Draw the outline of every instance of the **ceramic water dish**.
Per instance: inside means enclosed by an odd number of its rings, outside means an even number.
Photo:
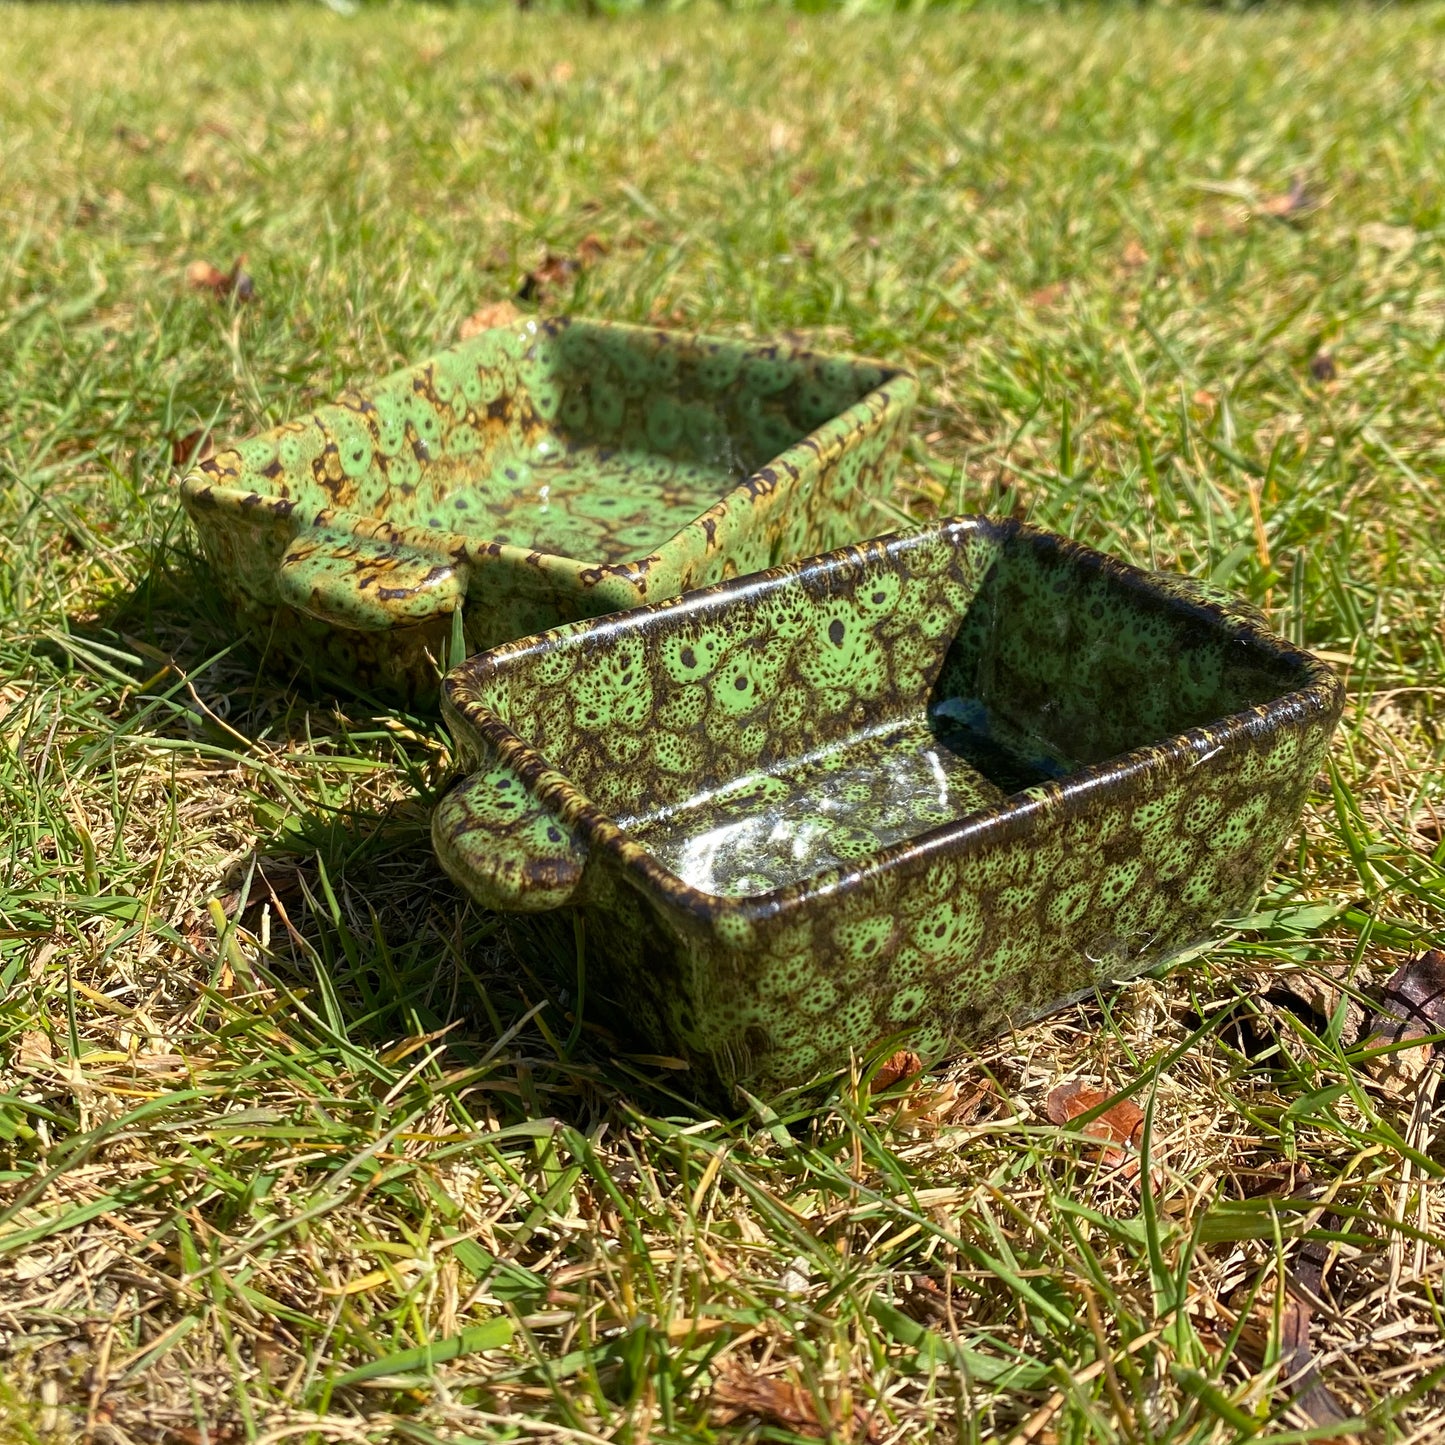
[[[671,602],[553,631],[476,656],[446,678],[443,710],[471,773],[438,803],[432,835],[443,866],[488,908],[523,911],[579,906],[584,912],[586,1005],[650,1050],[686,1058],[701,1089],[774,1090],[904,1034],[926,1058],[1040,1013],[1107,980],[1125,978],[1207,937],[1217,920],[1247,908],[1293,829],[1341,708],[1342,688],[1324,664],[1268,633],[1254,616],[1199,597],[1187,580],[1153,575],[1019,523],[962,518],[726,583]]]
[[[420,697],[436,690],[438,662],[567,621],[638,605],[854,540],[878,529],[871,505],[890,485],[916,396],[916,380],[897,368],[783,344],[750,345],[598,322],[551,319],[488,331],[419,365],[205,460],[182,480],[181,494],[219,583],[248,626],[280,651],[333,680]]]

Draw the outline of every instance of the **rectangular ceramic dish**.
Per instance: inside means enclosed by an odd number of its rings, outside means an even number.
[[[554,319],[487,331],[419,365],[206,460],[182,479],[181,494],[220,585],[248,625],[281,651],[330,679],[419,697],[435,691],[438,662],[455,639],[470,652],[557,624],[649,602],[854,539],[877,528],[869,506],[890,484],[916,396],[916,380],[900,369],[780,344],[754,345],[597,322]]]
[[[687,1058],[702,1089],[790,1086],[904,1033],[926,1057],[1039,1013],[1106,980],[1124,978],[1206,937],[1218,919],[1247,908],[1294,826],[1342,706],[1341,686],[1323,664],[1267,632],[1257,619],[1192,593],[1188,581],[1151,574],[1015,522],[962,518],[733,581],[673,601],[546,633],[476,656],[446,678],[443,709],[471,772],[437,806],[432,835],[443,866],[487,907],[525,911],[571,905],[585,910],[587,999],[648,1049]]]

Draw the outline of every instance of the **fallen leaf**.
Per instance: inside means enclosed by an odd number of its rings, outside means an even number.
[[[1279,976],[1275,987],[1260,986],[1264,1004],[1278,1006],[1320,1030],[1330,1026],[1339,1013],[1339,1037],[1350,1042],[1359,1038],[1369,1018],[1369,1007],[1357,998],[1358,983],[1351,986],[1352,969],[1342,965],[1319,964]]]
[[[215,450],[211,434],[208,429],[197,429],[180,436],[173,437],[171,451],[173,465],[178,468],[204,461],[214,455]]]
[[[1402,965],[1387,982],[1383,990],[1380,1014],[1395,1019],[1396,1026],[1390,1038],[1397,1039],[1445,1032],[1445,951],[1433,949]]]
[[[1316,381],[1330,381],[1336,379],[1337,373],[1336,363],[1329,351],[1319,350],[1312,358],[1309,365],[1310,374]]]
[[[1143,1111],[1129,1099],[1119,1099],[1083,1127],[1083,1134],[1106,1144],[1100,1156],[1106,1167],[1126,1162],[1127,1152],[1137,1148],[1144,1121]],[[1046,1104],[1047,1117],[1054,1123],[1062,1126],[1114,1098],[1112,1094],[1086,1086],[1082,1081],[1074,1080],[1059,1085],[1049,1095]],[[1131,1160],[1132,1172],[1137,1172],[1137,1162]]]
[[[243,269],[244,255],[236,260],[229,272],[224,272],[206,260],[194,260],[187,266],[186,277],[191,287],[198,290],[208,290],[219,299],[234,295],[238,301],[247,302],[255,298],[254,279]]]
[[[1122,256],[1122,261],[1125,267],[1135,269],[1147,264],[1150,258],[1148,253],[1137,239],[1131,239],[1125,246]]]
[[[459,340],[467,340],[484,331],[509,325],[519,319],[522,314],[511,300],[502,300],[482,305],[461,322],[457,332]]]
[[[592,232],[584,236],[578,247],[577,259],[580,265],[584,267],[592,265],[608,252],[608,246]]]
[[[115,125],[112,136],[137,154],[146,154],[155,146],[155,140],[145,132],[123,123]]]
[[[1069,286],[1067,282],[1060,281],[1043,286],[1030,293],[1029,303],[1037,309],[1051,309],[1062,303],[1069,295]]]
[[[733,1366],[722,1371],[713,1386],[712,1405],[719,1424],[726,1425],[748,1416],[811,1438],[851,1438],[871,1441],[878,1438],[872,1415],[864,1412],[860,1406],[853,1407],[852,1432],[842,1433],[830,1422],[826,1426],[820,1416],[816,1402],[810,1393],[790,1379],[756,1373],[741,1366]]]
[[[1362,1041],[1366,1049],[1378,1049],[1445,1032],[1445,951],[1430,950],[1400,966],[1385,984],[1371,1032]],[[1397,1048],[1365,1061],[1365,1067],[1377,1082],[1394,1093],[1410,1093],[1428,1068],[1434,1044],[1422,1044],[1415,1047]]]
[[[1347,1418],[1323,1383],[1313,1362],[1310,1336],[1313,1300],[1320,1297],[1329,1258],[1329,1244],[1320,1240],[1305,1240],[1287,1280],[1288,1295],[1281,1321],[1281,1377],[1295,1406],[1304,1413],[1312,1426],[1331,1426]],[[1321,1226],[1336,1231],[1340,1226],[1337,1216],[1327,1216]]]
[[[1255,208],[1259,213],[1287,222],[1300,220],[1317,210],[1321,203],[1311,192],[1303,178],[1296,175],[1287,192],[1268,198]]]
[[[871,1082],[870,1088],[872,1092],[877,1092],[921,1073],[923,1069],[923,1062],[916,1052],[901,1049],[888,1058],[880,1067]]]
[[[48,1071],[55,1063],[49,1038],[45,1033],[38,1031],[27,1031],[21,1035],[13,1062],[18,1069]]]
[[[545,301],[553,290],[565,284],[569,284],[583,271],[588,268],[607,252],[607,246],[596,235],[588,233],[578,245],[576,254],[572,256],[560,255],[549,250],[538,267],[527,273],[516,297],[522,301]]]

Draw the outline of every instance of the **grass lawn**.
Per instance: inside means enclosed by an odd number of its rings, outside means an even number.
[[[1445,415],[1439,378],[1445,339],[1445,7],[1388,10],[1001,10],[891,18],[690,12],[611,21],[442,9],[8,7],[0,23],[0,1440],[127,1442],[797,1439],[1064,1442],[1438,1441],[1445,1430],[1445,1158],[1432,1115],[1441,1066],[1413,1049],[1388,1067],[1364,1055],[1355,1000],[1445,934]],[[172,459],[192,431],[239,437],[448,342],[476,307],[513,297],[537,271],[535,307],[748,335],[789,332],[916,365],[925,386],[912,452],[877,530],[943,510],[1014,512],[1147,565],[1185,570],[1250,596],[1283,633],[1337,662],[1351,694],[1331,765],[1257,912],[1192,961],[1061,1013],[921,1081],[875,1092],[855,1073],[815,1116],[706,1117],[681,1100],[673,1076],[576,1033],[544,970],[442,877],[427,846],[427,803],[449,773],[448,739],[435,720],[299,690],[236,644],[176,512]],[[1070,1078],[1147,1110],[1146,1167],[1048,1119],[1050,1091]],[[241,259],[255,294],[195,284]]]

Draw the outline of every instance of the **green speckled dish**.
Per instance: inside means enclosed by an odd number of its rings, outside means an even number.
[[[439,661],[558,624],[652,601],[855,539],[877,528],[871,505],[890,485],[916,396],[915,378],[899,369],[785,345],[751,345],[597,322],[552,319],[488,331],[425,362],[212,457],[184,477],[180,492],[219,583],[253,632],[326,678],[423,700],[436,691]]]
[[[439,802],[432,831],[442,865],[487,907],[525,912],[579,906],[584,912],[587,1005],[647,1049],[686,1058],[701,1092],[792,1086],[902,1034],[927,1058],[1048,1009],[1106,980],[1125,978],[1207,937],[1215,922],[1249,905],[1295,824],[1341,708],[1342,688],[1324,664],[1268,633],[1254,616],[1205,598],[1186,580],[1150,574],[1018,523],[962,518],[722,584],[670,602],[556,630],[475,656],[445,679],[444,714],[471,772]]]

